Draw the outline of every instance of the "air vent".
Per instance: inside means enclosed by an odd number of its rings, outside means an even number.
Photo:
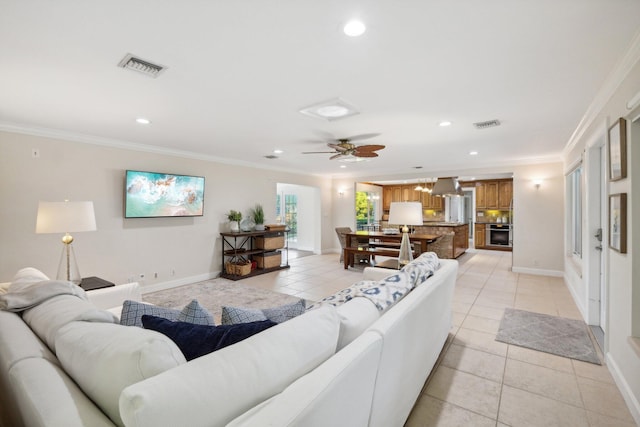
[[[484,129],[492,127],[495,127],[500,125],[500,121],[497,119],[493,119],[495,120],[491,120],[482,122],[478,122],[473,124],[477,129]]]
[[[267,159],[276,159],[279,157],[275,155],[265,155],[264,157]]]
[[[131,54],[127,54],[118,64],[119,67],[139,72],[148,76],[155,78],[159,76],[167,67],[161,65],[155,64],[137,57]]]

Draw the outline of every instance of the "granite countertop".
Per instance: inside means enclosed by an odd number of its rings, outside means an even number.
[[[429,222],[425,221],[422,226],[427,226],[450,227],[454,227],[466,225],[468,223],[452,222]]]

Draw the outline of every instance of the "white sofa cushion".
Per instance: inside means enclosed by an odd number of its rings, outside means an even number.
[[[57,365],[58,362],[55,356],[40,339],[37,338],[21,318],[19,314],[0,310],[0,351],[0,370],[7,371],[17,362],[24,359],[37,357],[46,359]]]
[[[354,342],[308,374],[297,380],[278,395],[244,413],[227,425],[227,427],[262,427],[267,426],[290,427],[364,426],[368,423],[377,371],[382,345],[382,338],[377,334],[369,332],[359,336]]]
[[[369,299],[361,297],[355,297],[344,304],[337,307],[337,312],[340,318],[340,334],[337,347],[338,351],[350,343],[360,335],[378,319],[380,318],[380,312],[376,307]]]
[[[137,282],[133,282],[115,286],[87,291],[86,293],[88,300],[94,304],[98,308],[104,310],[110,310],[118,307],[120,308],[117,313],[119,317],[122,306],[125,300],[137,301],[141,301],[142,297],[139,284]]]
[[[14,365],[9,372],[9,378],[12,392],[19,407],[20,416],[24,422],[24,426],[35,427],[105,427],[114,425],[91,401],[65,373],[60,367],[43,358],[30,358],[21,361]]]
[[[56,338],[57,356],[66,371],[95,403],[117,424],[123,425],[119,412],[118,403],[121,391],[130,385],[185,363],[185,358],[173,341],[159,333],[141,328],[105,323],[71,322],[60,329]]]
[[[241,342],[201,357],[151,378],[127,387],[122,393],[120,400],[120,413],[125,425],[156,427],[161,425],[198,427],[224,425],[246,411],[283,390],[294,381],[312,370],[334,354],[339,332],[339,320],[334,307],[326,306],[306,313],[251,337]]]

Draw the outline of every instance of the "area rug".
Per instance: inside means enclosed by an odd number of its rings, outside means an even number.
[[[582,321],[519,310],[506,308],[495,340],[502,342],[591,363],[600,365],[601,363],[588,333],[586,324]]]
[[[269,308],[298,301],[297,297],[268,290],[244,285],[239,281],[233,281],[221,278],[217,278],[142,295],[144,301],[163,307],[181,309],[190,302],[195,299],[215,317],[216,325],[220,323],[222,306],[261,308]]]

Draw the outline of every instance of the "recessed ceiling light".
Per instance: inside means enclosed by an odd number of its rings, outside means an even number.
[[[476,155],[478,155],[478,151],[471,151],[470,150],[469,155],[475,156]]]
[[[440,123],[439,121],[439,126],[442,127],[447,127],[451,125],[453,123],[449,121],[441,121]]]
[[[281,154],[285,151],[278,149],[276,149],[272,151],[274,152],[272,153],[277,154]]]
[[[357,37],[362,35],[366,30],[366,26],[361,21],[357,20],[352,20],[346,23],[343,29],[345,34],[351,37]]]
[[[340,98],[337,98],[309,106],[298,111],[301,113],[312,117],[319,118],[331,121],[340,119],[359,114],[359,112],[356,108]]]
[[[340,168],[345,168],[348,166],[344,165],[340,165]]]
[[[136,122],[140,124],[150,124],[151,122],[150,120],[145,118],[139,117],[140,118],[136,118]]]

